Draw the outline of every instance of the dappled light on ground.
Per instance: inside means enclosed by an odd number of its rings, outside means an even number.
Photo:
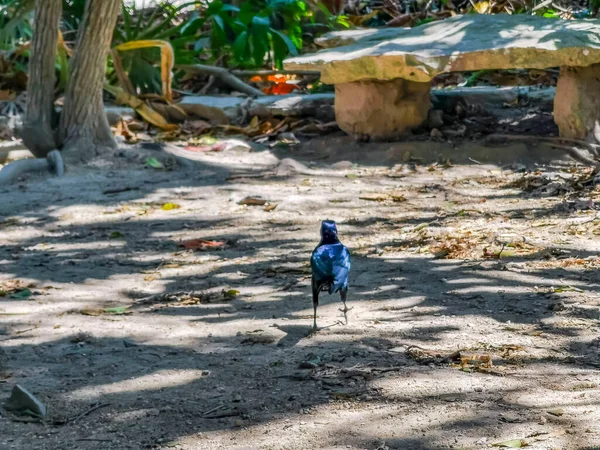
[[[33,182],[24,191],[2,191],[0,269],[4,296],[0,298],[0,379],[0,394],[6,398],[13,383],[20,383],[52,407],[48,426],[15,422],[7,415],[0,418],[0,447],[21,449],[43,434],[43,448],[270,449],[303,448],[403,449],[482,448],[507,439],[528,439],[533,448],[589,449],[600,443],[600,378],[598,374],[600,305],[595,211],[557,211],[562,197],[530,197],[509,184],[523,175],[495,166],[418,166],[397,177],[397,169],[363,163],[340,170],[321,160],[309,169],[308,156],[296,151],[306,170],[277,176],[271,168],[258,179],[229,179],[229,168],[212,166],[212,174],[135,172],[76,173],[46,186]],[[318,239],[319,220],[336,219],[341,237],[352,253],[348,324],[344,325],[339,297],[323,295],[319,311],[320,330],[313,334],[308,258]],[[274,209],[238,204],[247,196],[262,196],[278,206]],[[100,407],[72,423],[60,424],[60,418],[76,416],[94,406]],[[109,196],[101,192],[130,184],[140,188]],[[200,239],[207,247],[187,250],[183,243]],[[232,172],[254,170],[247,161]]]

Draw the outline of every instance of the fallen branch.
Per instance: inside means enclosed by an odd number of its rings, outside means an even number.
[[[0,185],[6,185],[11,183],[17,178],[26,173],[47,171],[55,173],[58,177],[64,176],[64,163],[61,155],[58,150],[54,150],[47,154],[47,158],[25,159],[12,162],[5,166],[0,171]]]
[[[551,143],[551,147],[563,150],[570,156],[577,161],[583,164],[586,164],[592,166],[596,166],[600,165],[600,163],[592,158],[588,157],[577,148],[566,145],[552,144]]]
[[[599,166],[600,162],[588,157],[580,150],[578,148],[562,144],[560,142],[564,142],[576,144],[587,147],[594,155],[599,155],[598,151],[600,145],[587,142],[575,139],[555,137],[545,137],[525,135],[490,134],[486,138],[486,140],[495,140],[532,141],[544,142],[548,143],[553,147],[566,151],[571,157],[579,162],[593,166]]]
[[[195,64],[191,65],[177,65],[176,68],[181,69],[194,74],[204,74],[213,76],[221,80],[234,89],[250,96],[264,96],[264,93],[243,82],[229,71],[224,68],[199,64]]]

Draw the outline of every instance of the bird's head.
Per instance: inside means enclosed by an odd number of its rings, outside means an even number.
[[[333,220],[324,220],[321,224],[321,241],[323,244],[334,243],[338,242],[338,234],[336,224]]]

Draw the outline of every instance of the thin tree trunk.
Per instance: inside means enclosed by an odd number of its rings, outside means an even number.
[[[54,93],[56,80],[55,71],[55,59],[57,48],[60,19],[62,12],[62,0],[36,0],[35,7],[34,33],[31,47],[27,91],[26,115],[20,134],[26,147],[37,157],[45,157],[48,153],[57,148],[53,131],[54,109]]]
[[[114,148],[116,144],[103,109],[103,86],[105,79],[105,67],[114,29],[121,6],[121,0],[88,0],[83,19],[78,35],[74,56],[71,62],[69,81],[66,92],[64,106],[59,128],[59,137],[63,147],[63,155],[68,162],[86,161],[107,149]]]

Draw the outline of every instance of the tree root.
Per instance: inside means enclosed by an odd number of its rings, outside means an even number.
[[[26,173],[48,171],[59,177],[63,176],[65,169],[63,160],[59,150],[54,150],[49,152],[46,158],[27,159],[15,161],[3,167],[0,171],[0,185],[7,185],[11,183],[20,176]]]

